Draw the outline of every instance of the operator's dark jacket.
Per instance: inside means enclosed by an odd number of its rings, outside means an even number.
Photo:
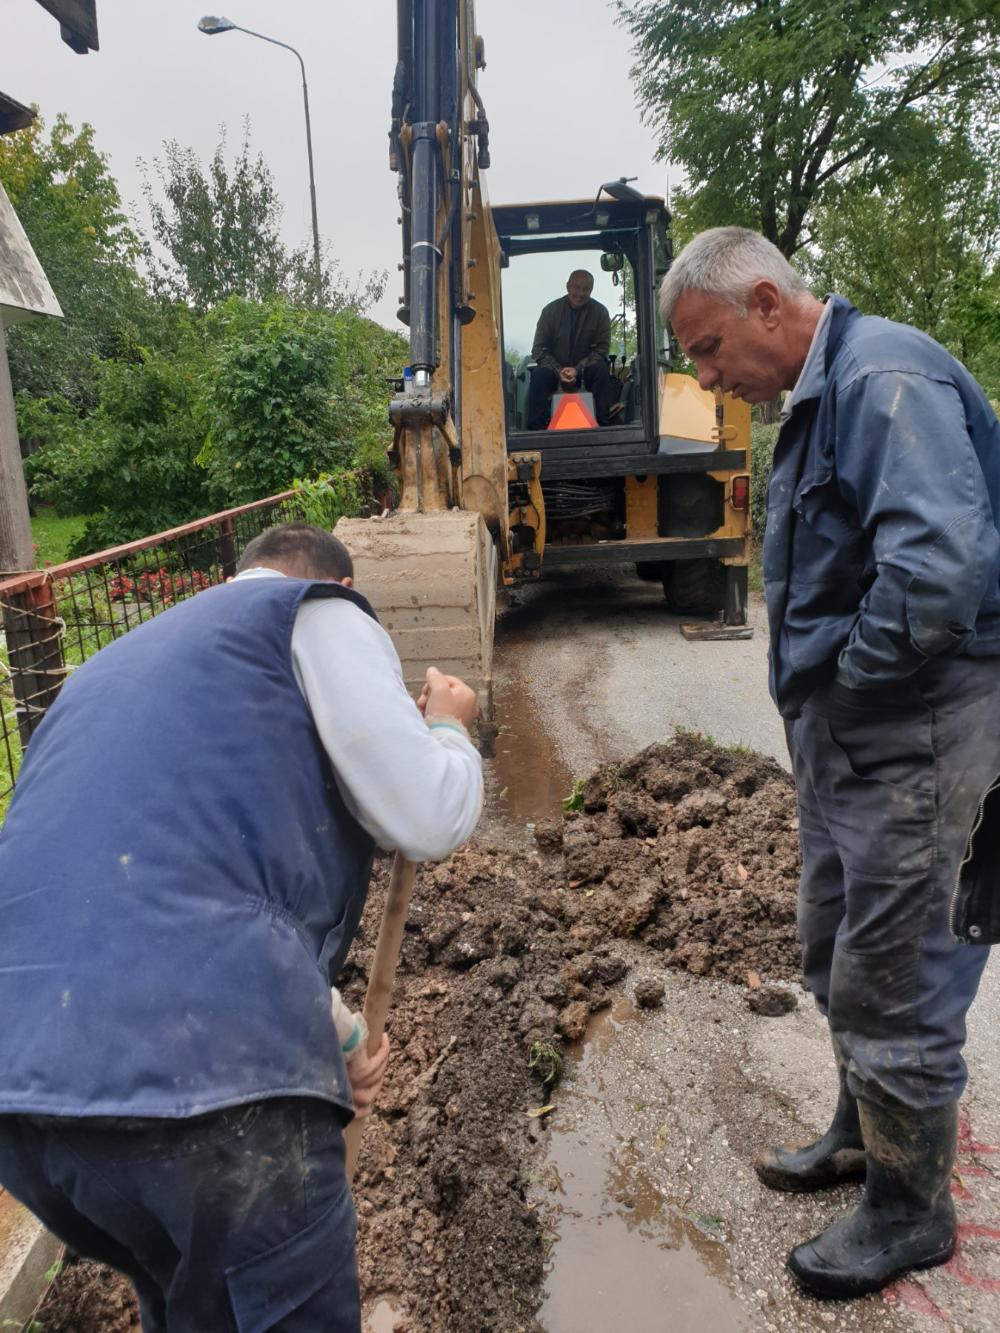
[[[610,317],[607,309],[600,303],[592,299],[577,311],[575,336],[570,343],[570,305],[568,297],[564,296],[546,305],[541,312],[536,329],[532,349],[532,355],[537,364],[559,372],[563,367],[574,366],[580,376],[586,366],[606,361],[610,345]]]
[[[770,631],[770,689],[782,715],[793,719],[813,689],[834,682],[853,690],[899,692],[932,657],[1000,657],[1000,425],[983,392],[970,373],[936,342],[913,328],[861,314],[840,296],[832,296],[829,323],[806,362],[790,416],[780,431],[770,480],[763,562]],[[993,841],[1000,847],[1000,811]]]
[[[272,1097],[314,1097],[352,1111],[350,1085],[330,1009],[330,987],[356,931],[367,889],[374,842],[346,807],[294,672],[290,644],[297,611],[305,598],[344,597],[372,614],[363,597],[336,583],[278,578],[240,581],[201,593],[128,632],[75,671],[31,740],[0,843],[0,1113],[183,1118]]]

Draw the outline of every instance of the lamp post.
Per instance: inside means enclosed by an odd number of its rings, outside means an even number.
[[[307,145],[311,206],[315,278],[315,298],[318,305],[322,288],[322,276],[311,128],[307,82],[304,62],[301,55],[294,47],[255,31],[247,29],[222,16],[203,16],[198,23],[198,29],[207,35],[214,35],[233,30],[239,31],[291,51],[298,59],[301,70]]]

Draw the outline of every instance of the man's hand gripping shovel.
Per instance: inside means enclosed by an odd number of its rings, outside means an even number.
[[[371,1057],[378,1053],[382,1042],[417,866],[397,851],[394,860],[363,1011],[368,1029],[368,1052]],[[434,667],[427,671],[427,681],[417,702],[418,706],[428,719],[438,715],[444,720],[450,717],[462,723],[471,722],[475,714],[475,695],[463,682],[453,677],[445,676]],[[366,1118],[356,1118],[345,1129],[347,1175],[349,1182],[353,1178]]]

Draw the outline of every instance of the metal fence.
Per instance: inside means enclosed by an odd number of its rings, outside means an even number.
[[[112,640],[174,604],[233,575],[244,548],[253,537],[271,525],[303,517],[303,494],[294,490],[216,514],[146,538],[42,570],[15,575],[0,582],[0,819],[7,808],[25,746],[70,672]]]

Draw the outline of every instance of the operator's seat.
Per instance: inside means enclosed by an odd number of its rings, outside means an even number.
[[[636,421],[639,410],[640,369],[637,356],[632,361],[627,374],[621,381],[620,395],[618,400],[621,405],[621,411],[612,416],[612,424],[632,424]]]
[[[537,363],[531,355],[527,353],[515,367],[511,367],[513,373],[512,408],[509,418],[513,428],[519,432],[527,429],[527,420],[528,398],[532,370]]]

